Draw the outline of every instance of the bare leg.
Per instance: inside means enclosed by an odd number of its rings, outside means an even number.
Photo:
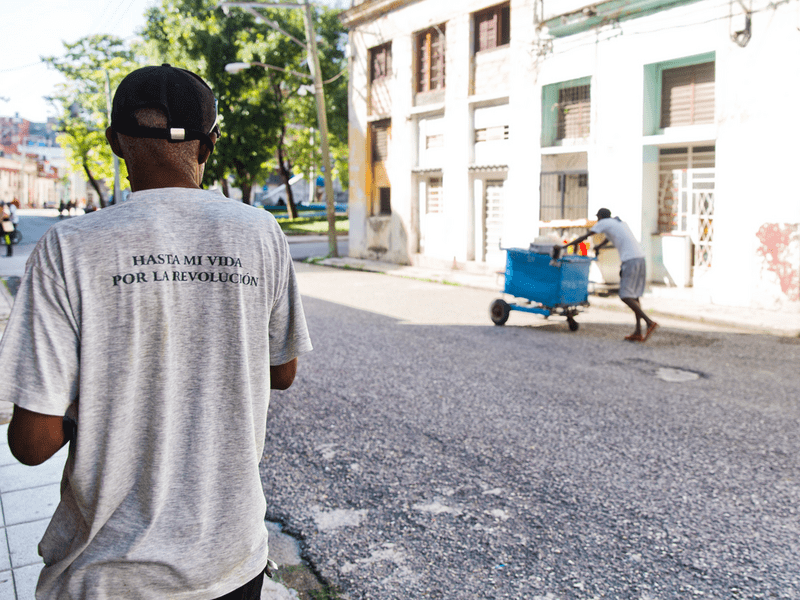
[[[643,312],[638,298],[620,298],[634,313],[636,317],[636,325],[635,334],[641,334],[641,321],[644,320],[649,329],[654,322]]]

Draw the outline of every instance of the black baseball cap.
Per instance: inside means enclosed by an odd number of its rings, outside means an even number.
[[[209,137],[212,132],[219,136],[217,121],[217,102],[211,89],[205,81],[193,72],[166,64],[159,66],[148,66],[133,71],[124,78],[116,90],[112,105],[111,128],[116,132],[133,137],[161,139],[177,142],[199,140],[213,150],[214,145]],[[140,126],[134,116],[135,111],[145,108],[161,109],[167,117],[167,129]]]

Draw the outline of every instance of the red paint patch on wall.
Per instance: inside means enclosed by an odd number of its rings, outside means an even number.
[[[796,253],[792,247],[799,241],[798,230],[798,224],[784,224],[768,223],[761,226],[756,234],[761,244],[757,252],[765,260],[767,269],[778,277],[782,292],[789,300],[796,301],[800,299],[800,274],[798,270],[798,263]]]

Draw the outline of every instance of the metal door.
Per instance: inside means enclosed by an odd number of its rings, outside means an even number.
[[[715,186],[714,147],[691,148],[662,149],[660,160],[659,213],[659,231],[663,233],[680,233],[689,234],[693,247],[692,261],[694,274],[701,274],[713,266]]]
[[[503,261],[503,254],[500,249],[503,224],[504,180],[486,180],[484,189],[483,216],[483,262],[498,263]]]

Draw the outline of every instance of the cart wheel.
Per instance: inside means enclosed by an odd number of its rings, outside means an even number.
[[[575,320],[572,318],[568,318],[568,324],[570,331],[574,332],[578,330],[579,328],[579,323]]]
[[[490,304],[490,318],[495,325],[504,325],[508,319],[510,314],[510,307],[508,303],[501,299],[497,299]]]

